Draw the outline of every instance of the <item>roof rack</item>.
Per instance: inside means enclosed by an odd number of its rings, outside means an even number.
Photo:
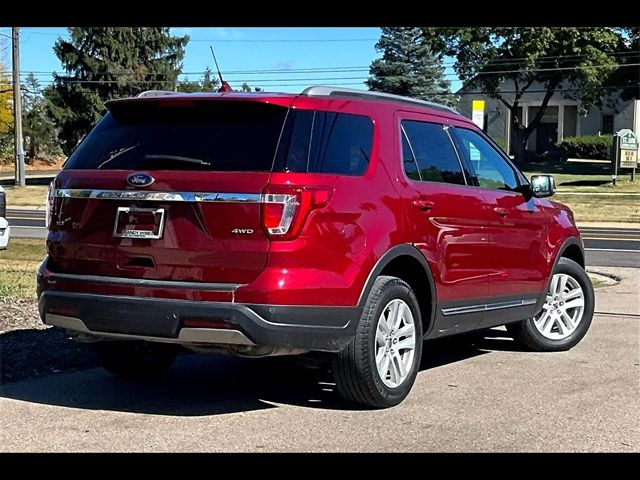
[[[305,89],[301,94],[309,96],[346,96],[364,98],[373,98],[420,105],[451,113],[459,114],[459,112],[453,108],[445,105],[433,102],[397,95],[379,92],[344,88],[327,86],[312,86]]]
[[[161,96],[170,95],[175,95],[182,92],[171,91],[157,90],[149,90],[141,93],[136,96],[136,98],[149,97]]]

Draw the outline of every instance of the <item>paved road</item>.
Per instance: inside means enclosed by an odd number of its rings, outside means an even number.
[[[97,367],[68,371],[3,384],[0,389],[0,451],[240,451],[261,452],[284,451],[357,451],[420,452],[425,451],[640,452],[640,361],[638,354],[640,319],[637,293],[640,283],[636,269],[609,269],[624,280],[621,285],[598,290],[595,319],[585,339],[570,352],[543,354],[521,352],[502,329],[472,338],[427,342],[421,370],[410,396],[398,407],[381,411],[358,410],[340,401],[331,379],[324,370],[307,371],[293,365],[290,359],[243,360],[220,356],[188,355],[179,358],[165,379],[143,382],[114,378]],[[12,342],[13,348],[38,350],[52,330],[22,332],[24,344]],[[27,361],[38,362],[38,354]],[[0,355],[11,355],[5,348]]]
[[[591,265],[640,268],[640,229],[621,229],[585,227],[581,229],[585,243],[587,264]],[[46,229],[44,229],[44,212],[40,210],[28,210],[8,209],[8,219],[12,227],[13,235],[17,238],[46,238]]]

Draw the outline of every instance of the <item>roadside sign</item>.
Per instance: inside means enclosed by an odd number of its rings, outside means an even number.
[[[472,122],[477,125],[480,129],[484,129],[484,120],[485,100],[472,100]]]
[[[624,129],[617,132],[619,153],[618,157],[620,163],[619,168],[629,168],[634,169],[637,167],[638,159],[638,148],[639,144],[638,139],[632,130],[628,129]]]
[[[620,154],[621,152],[620,161],[620,168],[637,168],[637,162],[638,154],[637,150],[622,150],[621,148]]]

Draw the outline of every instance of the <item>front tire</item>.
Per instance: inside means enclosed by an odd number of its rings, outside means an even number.
[[[140,341],[102,341],[91,344],[100,362],[104,369],[115,375],[132,378],[144,378],[157,377],[165,373],[173,362],[177,354],[178,349],[175,345],[169,344]]]
[[[332,357],[332,369],[338,392],[348,401],[376,408],[386,408],[397,405],[404,400],[413,386],[420,364],[422,349],[422,323],[419,306],[414,293],[408,284],[399,278],[387,276],[381,276],[376,279],[367,299],[364,310],[358,323],[354,337],[344,350]]]
[[[553,275],[542,311],[534,317],[518,322],[505,325],[507,329],[515,340],[532,350],[543,352],[568,350],[580,342],[587,332],[591,323],[594,311],[595,297],[590,279],[582,267],[575,262],[566,258],[560,258]]]

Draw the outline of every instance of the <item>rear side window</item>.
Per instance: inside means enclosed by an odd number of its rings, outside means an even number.
[[[351,175],[362,175],[368,167],[373,141],[373,122],[369,117],[344,113],[304,110],[292,110],[289,116],[274,169],[278,171]]]
[[[401,122],[403,134],[408,138],[408,143],[403,140],[403,147],[404,167],[408,178],[419,180],[465,185],[465,178],[458,158],[448,134],[441,124],[431,123],[409,120],[405,120]],[[414,165],[406,159],[412,153],[417,167],[416,173]],[[415,178],[418,173],[420,178]],[[410,152],[405,151],[410,148]]]
[[[110,112],[98,124],[72,154],[65,165],[65,169],[186,170],[219,171],[270,171],[287,111],[286,107],[250,102],[225,102],[221,101],[181,102],[134,102],[113,105]]]

